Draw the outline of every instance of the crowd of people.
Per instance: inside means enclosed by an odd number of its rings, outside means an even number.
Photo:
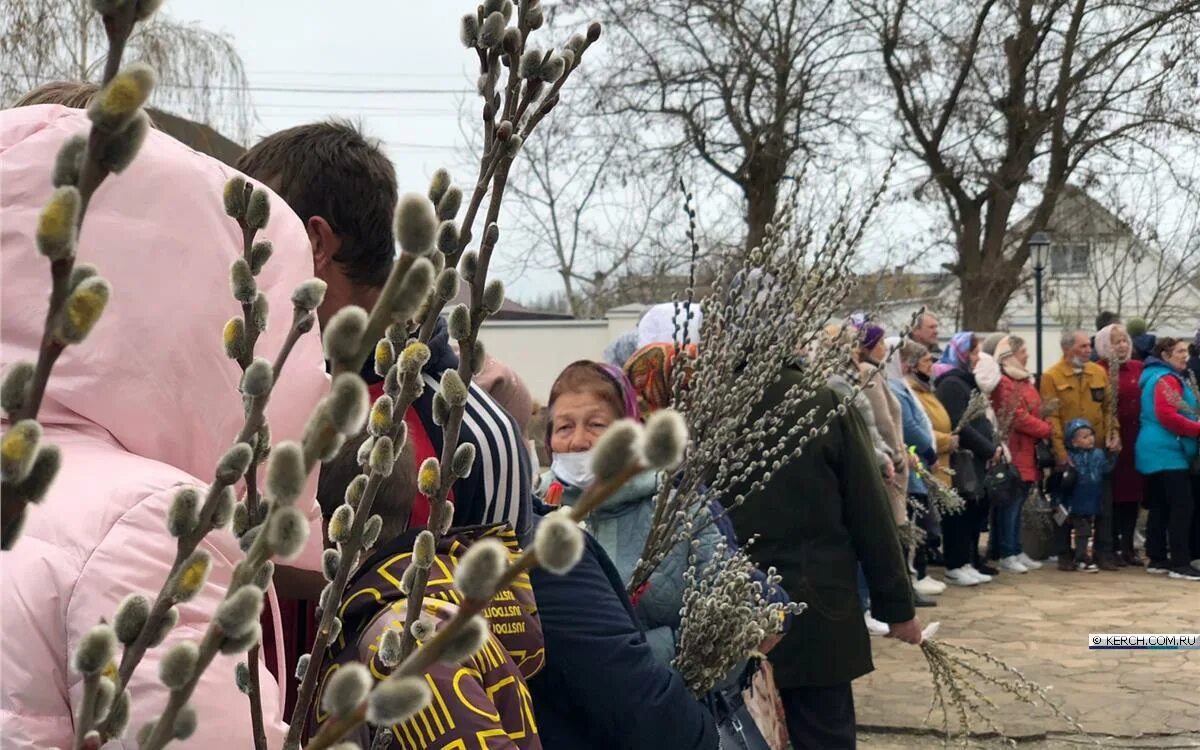
[[[698,539],[681,542],[636,592],[625,590],[653,522],[658,475],[636,475],[589,519],[583,559],[563,577],[535,570],[495,596],[489,644],[464,666],[428,670],[433,706],[392,729],[399,747],[718,748],[720,711],[690,692],[674,668],[686,569],[753,537],[752,559],[781,576],[778,588],[758,572],[773,597],[810,605],[755,650],[767,656],[793,748],[846,748],[856,744],[852,681],[872,670],[869,632],[920,644],[923,631],[915,607],[933,605],[947,584],[970,587],[1043,565],[1022,549],[1022,517],[1044,488],[1057,511],[1057,566],[1072,573],[1136,565],[1180,579],[1200,580],[1199,408],[1188,342],[1165,337],[1138,345],[1145,332],[1107,320],[1093,338],[1080,331],[1063,336],[1063,360],[1038,377],[1028,369],[1029,348],[1018,336],[959,332],[942,342],[937,317],[926,313],[902,341],[861,316],[826,331],[824,346],[849,341],[843,367],[801,404],[784,397],[811,364],[803,352],[779,365],[779,376],[747,418],[788,403],[797,420],[816,409],[836,415],[793,461],[761,483],[747,482],[745,503],[713,497]],[[100,335],[84,350],[67,349],[47,389],[41,419],[48,437],[62,446],[64,472],[7,556],[2,610],[8,631],[31,636],[5,639],[2,707],[6,748],[69,747],[83,684],[68,664],[82,636],[133,591],[156,591],[172,562],[174,542],[161,530],[169,499],[181,483],[201,484],[244,415],[217,333],[225,320],[229,265],[243,248],[217,197],[233,169],[153,132],[130,172],[97,193],[88,209],[86,261],[101,267],[117,291]],[[618,419],[642,420],[673,402],[679,366],[704,347],[698,310],[679,323],[676,305],[655,306],[601,361],[573,362],[554,382],[542,421],[532,420],[532,398],[513,371],[491,358],[470,391],[460,439],[476,446],[476,464],[453,488],[454,519],[436,554],[445,576],[425,591],[434,628],[454,611],[452,572],[462,550],[489,536],[516,551],[554,508],[572,505],[592,482],[590,451]],[[288,311],[291,288],[315,272],[329,287],[318,316],[322,324],[346,304],[373,305],[393,263],[396,177],[383,151],[348,125],[319,122],[270,135],[241,158],[237,169],[272,192],[273,271],[259,282],[274,308]],[[379,643],[404,608],[403,576],[416,532],[430,521],[430,502],[416,490],[416,468],[442,451],[443,434],[433,406],[439,377],[459,362],[442,321],[431,336],[425,391],[406,415],[408,445],[375,504],[384,521],[379,543],[355,569],[340,607],[342,631],[327,660],[367,663],[380,678]],[[87,129],[84,86],[4,113],[4,365],[38,347],[46,265],[33,248],[37,212],[50,194],[49,167],[64,140]],[[312,642],[323,531],[357,474],[358,440],[323,467],[315,493],[310,550],[278,570],[263,617],[262,694],[269,747],[279,747],[295,696],[297,664]],[[154,716],[168,697],[157,670],[168,646],[201,636],[239,557],[235,539],[214,534],[208,584],[194,600],[179,603],[180,621],[130,681],[135,727]],[[233,681],[237,657],[219,655],[192,696],[202,722],[190,741],[197,747],[252,747],[247,701]],[[276,439],[296,438],[327,385],[320,346],[313,338],[296,345],[268,413]],[[951,487],[963,501],[958,512],[941,512],[936,496]],[[1135,544],[1138,508],[1148,507],[1143,562]],[[736,691],[757,662],[735,668],[721,688]],[[536,477],[525,437],[533,438],[549,469]],[[383,381],[369,366],[362,374],[377,396]],[[285,332],[276,328],[262,343],[278,346]],[[306,722],[312,732],[324,719],[316,709]]]

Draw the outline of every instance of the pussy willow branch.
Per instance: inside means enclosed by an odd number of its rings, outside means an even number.
[[[75,252],[67,257],[51,262],[51,292],[33,377],[25,403],[10,416],[10,424],[37,417],[52,368],[66,347],[51,335],[69,292],[68,284],[75,264]],[[90,130],[81,173],[77,186],[81,199],[76,225],[76,237],[80,232],[91,197],[110,172],[98,162],[98,155],[103,154],[112,138],[118,135],[94,126]],[[103,84],[109,83],[118,72],[125,43],[135,24],[136,3],[129,2],[116,9],[113,16],[105,16],[104,20],[109,46]],[[29,502],[28,498],[20,497],[5,484],[0,489],[0,537],[6,550],[11,541],[10,536]]]
[[[177,575],[184,563],[212,529],[212,519],[222,493],[231,486],[215,478],[208,490],[199,514],[199,522],[194,531],[179,538],[175,559],[154,601],[143,628],[135,640],[124,649],[115,683],[115,695],[120,695],[158,633],[162,623],[171,607],[178,603],[172,593]],[[280,371],[288,355],[301,335],[312,328],[313,313],[295,308],[287,338],[276,360],[276,371]],[[253,400],[241,431],[232,444],[248,442],[250,436],[257,434],[264,418],[264,410],[277,381],[272,381],[271,388],[261,397]],[[102,734],[111,735],[111,725],[106,721],[101,727]],[[265,535],[259,534],[259,541]]]
[[[409,654],[404,660],[385,680],[420,675],[439,661],[447,646],[457,638],[473,617],[481,613],[491,600],[491,596],[481,600],[464,599],[456,612],[431,638]],[[580,522],[628,481],[647,468],[634,463],[608,481],[595,483],[583,493],[578,502],[567,511],[573,521]],[[352,714],[342,719],[330,719],[306,746],[304,750],[325,750],[366,722],[366,701]],[[508,587],[521,575],[527,573],[539,563],[535,548],[531,546],[516,560],[511,562],[492,590],[492,595]]]

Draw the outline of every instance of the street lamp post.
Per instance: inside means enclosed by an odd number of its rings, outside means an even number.
[[[1032,234],[1028,241],[1035,279],[1035,337],[1037,376],[1039,387],[1043,368],[1042,345],[1043,321],[1043,303],[1042,284],[1044,272],[1049,258],[1050,239],[1046,232],[1039,231]]]

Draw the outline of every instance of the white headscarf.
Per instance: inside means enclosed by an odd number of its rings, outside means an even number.
[[[680,345],[684,345],[683,337],[686,333],[687,343],[698,344],[700,340],[700,333],[702,314],[700,304],[692,303],[689,317],[689,303],[685,302],[674,303],[669,302],[654,305],[648,309],[639,322],[637,328],[637,348],[639,349],[649,344],[674,341]]]

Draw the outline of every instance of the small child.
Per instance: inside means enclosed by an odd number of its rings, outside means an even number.
[[[1103,449],[1097,447],[1095,431],[1086,419],[1074,419],[1066,425],[1065,436],[1075,481],[1063,483],[1060,500],[1069,512],[1067,522],[1074,531],[1075,539],[1074,561],[1076,570],[1091,573],[1098,572],[1097,564],[1088,560],[1088,541],[1091,537],[1096,516],[1100,514],[1105,487],[1106,475],[1112,470],[1113,460]]]

